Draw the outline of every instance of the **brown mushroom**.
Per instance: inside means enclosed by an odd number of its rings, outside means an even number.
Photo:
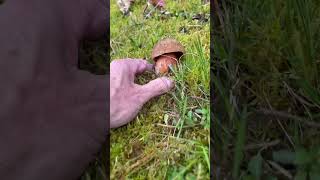
[[[181,56],[185,53],[185,49],[184,48],[177,40],[170,38],[166,38],[157,43],[153,49],[152,54],[152,58],[155,62],[155,70],[157,75],[163,75],[168,73],[170,68],[169,69],[170,65],[175,66],[176,66]]]

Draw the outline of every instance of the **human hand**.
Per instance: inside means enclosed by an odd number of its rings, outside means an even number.
[[[152,71],[153,65],[144,60],[134,59],[124,59],[120,60],[115,60],[111,62],[110,67],[110,128],[116,128],[126,124],[134,119],[134,118],[145,103],[155,96],[158,96],[167,92],[173,88],[174,84],[172,80],[166,77],[161,77],[151,81],[144,85],[139,85],[134,83],[135,76],[142,73],[146,71]]]

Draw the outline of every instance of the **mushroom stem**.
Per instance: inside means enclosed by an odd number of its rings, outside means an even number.
[[[162,75],[168,73],[170,69],[170,65],[172,66],[176,66],[178,62],[176,53],[168,53],[160,56],[156,59],[156,63],[155,70],[158,75]]]

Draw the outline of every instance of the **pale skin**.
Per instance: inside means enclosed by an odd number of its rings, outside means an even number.
[[[153,65],[149,63],[145,60],[139,59],[122,59],[120,60],[114,60],[110,65],[110,128],[116,128],[124,125],[128,123],[134,119],[145,103],[154,97],[161,95],[171,90],[174,86],[174,82],[167,77],[160,77],[149,82],[149,83],[142,85],[135,84],[134,80],[137,75],[141,74],[146,71],[153,71]]]

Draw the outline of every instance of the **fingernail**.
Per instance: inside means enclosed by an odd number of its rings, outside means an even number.
[[[174,86],[174,81],[172,79],[165,77],[163,77],[161,78],[163,82],[164,82],[167,89],[168,90],[172,89]]]

